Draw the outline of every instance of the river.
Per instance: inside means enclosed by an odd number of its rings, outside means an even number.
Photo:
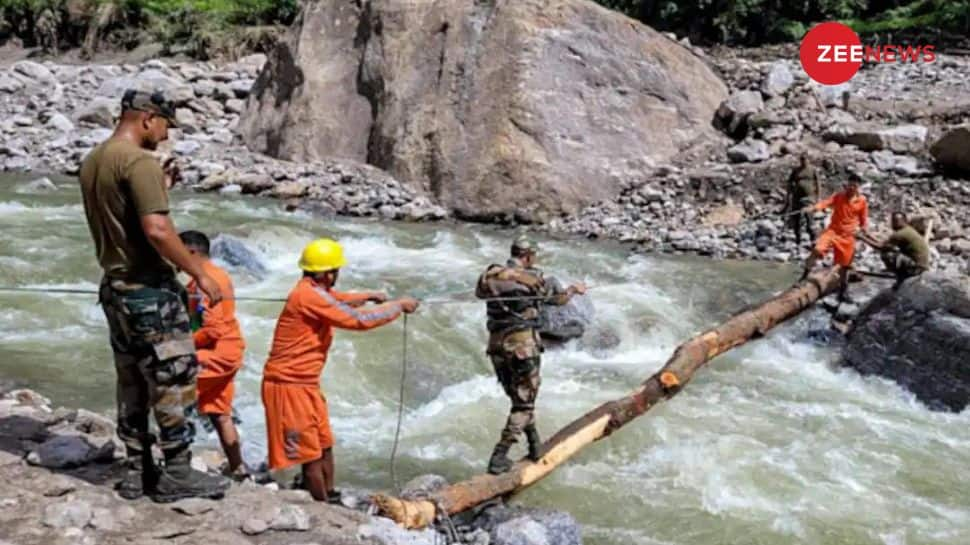
[[[809,316],[714,361],[678,396],[588,450],[517,499],[526,504],[570,511],[583,524],[585,542],[593,545],[866,544],[902,545],[970,543],[970,414],[931,413],[895,384],[836,368],[834,350],[808,341],[807,328],[824,321]],[[678,342],[743,306],[791,284],[795,269],[767,264],[634,256],[606,242],[543,240],[541,265],[565,279],[590,283],[598,326],[613,329],[621,339],[618,347],[599,351],[576,342],[545,354],[537,419],[545,436],[597,404],[623,395],[661,366]],[[295,262],[304,243],[319,235],[343,241],[350,261],[340,281],[343,289],[366,288],[419,296],[467,296],[485,265],[505,259],[510,233],[468,225],[417,225],[326,219],[281,211],[279,203],[248,198],[180,193],[173,196],[177,226],[236,236],[260,257],[269,272],[264,277],[233,270],[238,295],[283,297],[298,278]],[[404,479],[431,471],[455,480],[482,472],[509,406],[494,379],[484,353],[484,307],[479,303],[422,307],[410,320],[410,372],[398,470]],[[0,293],[0,377],[34,387],[60,404],[110,411],[114,395],[114,377],[102,314],[92,297]],[[401,358],[401,323],[369,333],[338,333],[323,380],[337,439],[338,484],[378,489],[391,487],[388,459],[394,433]],[[71,179],[57,179],[58,191],[39,193],[24,190],[30,177],[2,176],[0,182],[0,285],[95,289],[99,276],[77,191]],[[245,365],[238,378],[237,399],[248,462],[257,464],[266,454],[258,383],[280,303],[239,302],[239,315],[248,346]]]

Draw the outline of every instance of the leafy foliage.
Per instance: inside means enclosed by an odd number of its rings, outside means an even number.
[[[842,20],[861,33],[897,30],[934,28],[964,34],[970,33],[970,0],[799,0],[794,2],[782,0],[595,0],[600,4],[626,14],[658,29],[689,36],[692,41],[737,44],[753,44],[798,40],[813,23],[830,20]]]

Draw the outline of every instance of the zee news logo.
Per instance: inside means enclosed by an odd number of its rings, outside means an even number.
[[[800,46],[799,56],[803,68],[811,79],[821,84],[836,85],[847,82],[857,73],[863,62],[876,63],[916,62],[929,63],[936,62],[935,45],[914,45],[906,46],[892,45],[864,46],[858,36],[849,26],[836,22],[827,22],[815,26],[805,35]]]

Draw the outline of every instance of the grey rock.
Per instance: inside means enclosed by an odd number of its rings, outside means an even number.
[[[771,157],[771,153],[768,144],[760,140],[748,139],[733,146],[726,151],[729,159],[734,162],[758,162],[766,160]]]
[[[211,137],[213,141],[219,143],[227,145],[232,144],[233,140],[233,136],[232,132],[226,129],[219,128],[212,131],[211,133]]]
[[[119,101],[103,97],[98,97],[80,108],[78,112],[75,116],[75,121],[80,122],[87,123],[102,127],[112,127],[116,118],[120,115],[121,106]]]
[[[945,168],[966,173],[970,173],[970,137],[970,124],[952,128],[947,131],[931,146],[930,151],[936,161]]]
[[[181,139],[175,143],[172,148],[173,152],[180,155],[193,155],[201,149],[202,145],[199,141],[191,139]]]
[[[308,162],[332,156],[368,161],[424,192],[461,217],[486,219],[502,216],[541,221],[619,194],[622,178],[675,155],[683,145],[708,132],[711,115],[726,96],[726,87],[698,56],[653,30],[584,0],[558,0],[482,3],[475,0],[445,0],[433,3],[392,0],[378,3],[325,2],[306,12],[287,43],[273,54],[257,80],[238,130],[250,149],[284,159]],[[381,26],[381,32],[361,33],[358,29]],[[392,56],[382,44],[399,43]],[[617,62],[626,58],[640,59],[637,63]]]
[[[32,117],[24,115],[13,116],[13,120],[14,124],[20,127],[28,127],[34,125],[34,120]]]
[[[728,134],[734,136],[743,136],[748,130],[747,122],[749,117],[759,112],[765,107],[761,94],[756,91],[739,91],[734,93],[727,99],[721,103],[716,112],[714,120],[716,126]]]
[[[198,132],[199,128],[199,123],[193,111],[187,108],[177,108],[175,118],[179,129],[188,134]]]
[[[192,87],[196,96],[201,97],[211,97],[215,92],[216,87],[215,83],[209,80],[200,80],[193,83]]]
[[[100,508],[93,509],[91,518],[89,524],[93,529],[110,532],[115,531],[119,528],[119,524],[115,516],[115,511],[111,509]]]
[[[115,446],[111,441],[103,441],[96,445],[87,437],[79,435],[57,435],[44,442],[28,454],[27,459],[29,464],[52,468],[71,468],[94,462],[110,462],[113,458]]]
[[[545,527],[531,518],[523,516],[499,524],[491,533],[491,542],[495,545],[554,545],[547,532]]]
[[[269,521],[259,518],[249,518],[241,525],[241,531],[246,535],[253,536],[263,534],[270,529]]]
[[[219,505],[211,500],[196,498],[189,498],[177,502],[171,505],[171,508],[178,513],[189,516],[198,516],[209,512],[215,509]]]
[[[75,491],[77,488],[75,481],[65,476],[53,474],[50,479],[42,484],[42,492],[45,497],[61,497]]]
[[[761,88],[763,93],[768,96],[776,96],[784,94],[794,83],[794,76],[786,63],[782,61],[777,61],[771,65],[770,71],[762,82]]]
[[[278,531],[308,531],[310,528],[310,518],[304,509],[297,505],[288,504],[284,504],[279,507],[279,513],[274,516],[270,523],[270,529]]]
[[[838,85],[826,85],[818,84],[813,81],[811,87],[823,106],[830,107],[842,106],[846,96],[851,96],[852,91],[852,87],[850,83],[846,83]]]
[[[267,268],[260,257],[246,246],[245,242],[235,237],[225,234],[219,234],[212,240],[211,253],[212,257],[222,262],[235,270],[243,270],[258,277],[264,276],[267,272]]]
[[[255,80],[249,79],[244,79],[242,80],[237,80],[230,83],[229,86],[236,99],[245,99],[249,96]]]
[[[225,104],[225,111],[229,113],[238,114],[242,113],[245,109],[246,105],[245,101],[238,99],[228,99]]]
[[[403,529],[389,519],[381,517],[372,517],[368,522],[358,527],[358,538],[365,540],[371,540],[381,545],[438,545],[440,537],[437,533],[429,529],[419,531]]]
[[[590,296],[573,296],[567,304],[562,306],[546,305],[542,307],[540,334],[543,338],[558,341],[563,341],[581,337],[588,326],[592,323],[595,316],[595,310]],[[561,289],[565,288],[553,277],[547,277],[547,284],[556,285]]]
[[[39,84],[49,85],[53,85],[57,83],[55,75],[45,66],[35,62],[26,60],[17,62],[12,66],[12,70],[16,73]]]
[[[91,506],[88,502],[78,500],[61,502],[49,505],[44,510],[43,517],[41,521],[44,526],[61,529],[66,528],[83,528],[87,526],[93,515]]]
[[[871,300],[856,319],[843,352],[843,364],[866,374],[875,374],[894,380],[932,408],[962,411],[970,402],[970,317],[970,277],[928,273],[907,281],[897,290],[886,290]]]
[[[418,476],[407,482],[403,487],[401,491],[402,497],[409,498],[426,496],[444,488],[449,484],[448,480],[443,476],[434,474],[427,474]]]
[[[74,125],[67,117],[60,113],[55,113],[47,120],[46,125],[55,129],[61,132],[68,132],[74,130]]]
[[[224,186],[219,189],[219,193],[224,194],[242,194],[242,187],[238,184],[229,184]]]
[[[904,125],[893,127],[885,127],[870,123],[857,123],[853,124],[839,125],[825,132],[824,138],[846,145],[853,145],[865,151],[888,150],[901,153],[920,152],[925,146],[928,128],[918,125]]]
[[[24,85],[20,80],[5,74],[0,74],[0,92],[9,93],[14,93],[22,89]]]

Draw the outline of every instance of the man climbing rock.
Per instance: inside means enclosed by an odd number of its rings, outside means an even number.
[[[201,261],[204,271],[216,281],[224,297],[221,303],[212,304],[193,279],[187,287],[189,294],[189,314],[193,329],[193,338],[200,367],[197,384],[198,414],[208,417],[217,433],[228,462],[223,473],[240,482],[249,475],[242,458],[239,435],[232,418],[235,376],[243,364],[245,345],[235,313],[234,287],[228,273],[210,260],[210,239],[200,231],[186,231],[180,234],[180,238],[192,254]]]
[[[504,266],[492,264],[480,277],[476,289],[476,296],[486,300],[487,328],[490,334],[487,351],[499,380],[511,402],[511,409],[505,426],[490,458],[488,472],[494,474],[505,473],[513,465],[507,454],[521,434],[525,434],[529,448],[529,457],[534,461],[540,458],[541,440],[535,424],[534,409],[539,387],[542,344],[538,331],[540,326],[541,306],[545,304],[564,305],[575,295],[586,293],[586,286],[580,283],[561,290],[546,282],[541,271],[535,267],[538,247],[535,242],[525,237],[519,237],[511,245],[511,257]]]
[[[896,275],[896,285],[898,286],[907,279],[921,274],[929,270],[930,260],[930,252],[929,245],[925,238],[914,228],[909,223],[906,215],[901,212],[894,212],[891,218],[893,233],[887,240],[881,241],[871,236],[862,236],[863,241],[881,252],[881,257],[888,270]]]
[[[785,208],[780,212],[787,215],[788,223],[796,238],[796,245],[801,249],[802,231],[803,224],[810,240],[815,240],[815,230],[813,224],[813,214],[805,210],[818,200],[821,193],[818,173],[815,168],[810,162],[810,158],[807,153],[801,155],[798,166],[792,171],[787,181]]]
[[[118,433],[126,448],[128,470],[118,487],[121,497],[133,499],[148,493],[155,501],[166,502],[188,497],[221,498],[229,483],[226,479],[194,470],[190,465],[190,449],[195,432],[184,411],[195,402],[198,365],[186,308],[186,290],[176,279],[173,265],[189,274],[214,305],[222,301],[221,289],[180,240],[169,214],[166,173],[149,152],[168,137],[168,128],[174,125],[174,106],[160,93],[148,94],[130,90],[123,95],[121,120],[110,138],[93,149],[83,161],[79,177],[87,220],[104,276],[100,289],[100,301],[108,322],[117,375]],[[149,433],[148,413],[153,412],[159,429],[157,441],[164,455],[164,467],[156,468],[150,448],[156,438]]]
[[[839,300],[843,302],[852,302],[847,292],[849,276],[855,253],[855,235],[861,230],[864,235],[868,235],[868,201],[860,192],[860,177],[853,173],[849,177],[842,191],[814,205],[802,209],[807,213],[832,209],[833,213],[828,226],[819,237],[812,252],[805,264],[802,281],[808,276],[817,262],[830,252],[834,253],[834,262],[839,268],[841,283]]]
[[[334,289],[341,269],[346,263],[342,247],[331,239],[317,239],[304,249],[299,263],[303,276],[289,295],[277,323],[269,357],[264,369],[262,395],[266,417],[270,469],[277,470],[302,463],[303,482],[315,500],[337,502],[341,498],[334,485],[333,435],[331,430],[327,402],[320,389],[320,380],[334,335],[333,328],[356,330],[369,330],[391,322],[403,313],[413,313],[419,302],[411,297],[388,302],[381,292],[341,292]],[[379,305],[365,308],[365,304],[373,302]]]

